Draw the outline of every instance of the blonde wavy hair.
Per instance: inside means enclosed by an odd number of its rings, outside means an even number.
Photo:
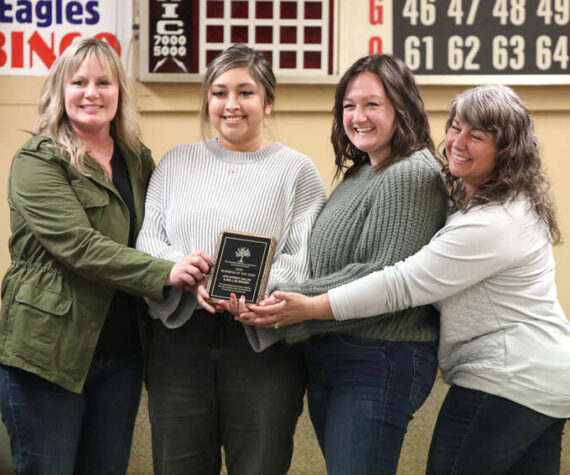
[[[111,123],[111,127],[118,138],[126,144],[135,154],[140,161],[141,153],[140,131],[136,119],[136,112],[129,93],[125,71],[115,50],[105,42],[92,38],[83,38],[73,42],[54,63],[43,86],[38,107],[39,115],[33,130],[34,135],[46,135],[53,139],[63,152],[69,153],[72,167],[85,174],[84,160],[87,153],[87,146],[76,134],[68,117],[65,110],[65,87],[67,83],[83,62],[88,59],[96,59],[102,67],[117,83],[119,87],[119,96],[117,112]]]
[[[555,245],[561,242],[561,233],[557,222],[555,201],[550,189],[550,182],[542,165],[540,145],[535,133],[533,121],[528,110],[518,95],[510,87],[499,85],[486,85],[469,89],[456,96],[451,103],[449,117],[446,124],[446,133],[455,118],[474,128],[490,133],[495,137],[497,146],[496,163],[492,178],[478,187],[470,197],[466,197],[462,179],[453,176],[450,172],[445,150],[442,151],[445,161],[443,171],[450,189],[450,193],[458,209],[466,210],[473,206],[496,202],[503,203],[524,193],[528,196],[539,219],[548,226],[552,244]]]

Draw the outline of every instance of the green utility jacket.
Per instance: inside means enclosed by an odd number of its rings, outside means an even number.
[[[70,165],[68,154],[62,154],[49,137],[37,136],[30,139],[17,151],[11,167],[8,190],[11,231],[9,245],[11,264],[4,278],[1,291],[2,303],[0,318],[0,363],[20,368],[38,375],[71,391],[81,392],[103,324],[107,315],[115,289],[159,300],[163,298],[164,284],[173,264],[128,247],[130,217],[127,207],[116,189],[92,158],[85,158],[86,174],[82,174]],[[116,140],[125,159],[130,177],[135,205],[137,234],[143,222],[145,192],[154,164],[148,149],[144,148],[141,165],[128,147]]]

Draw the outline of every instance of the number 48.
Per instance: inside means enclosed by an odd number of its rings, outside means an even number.
[[[519,26],[525,23],[526,17],[525,0],[496,0],[493,8],[492,15],[500,19],[500,25],[506,25],[510,22],[511,24]]]

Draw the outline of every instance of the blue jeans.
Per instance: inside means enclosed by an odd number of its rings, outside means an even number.
[[[135,420],[141,394],[143,371],[142,356],[136,356],[108,359],[93,359],[83,392],[79,394],[71,392],[31,373],[12,367],[0,365],[0,410],[10,438],[14,471],[21,475],[102,475],[124,475],[127,469]]]
[[[547,416],[509,400],[483,392],[452,385],[442,405],[435,428],[429,454],[427,473],[431,475],[453,474],[468,475],[498,475],[502,474],[519,475],[558,475],[560,471],[561,441],[565,420]]]
[[[212,315],[199,309],[181,328],[167,329],[159,320],[152,324],[147,374],[154,468],[157,475],[210,475],[219,474],[221,465],[221,445],[225,450],[228,473],[236,475],[282,475],[288,472],[293,448],[293,437],[297,421],[302,409],[306,380],[301,348],[278,343],[259,353],[253,351],[248,341],[242,324],[237,322],[228,314]]]
[[[407,426],[414,413],[423,403],[429,394],[434,383],[437,370],[436,350],[434,345],[424,343],[396,342],[338,335],[312,337],[305,347],[309,374],[308,391],[309,411],[321,449],[324,454],[328,475],[342,475],[395,474]]]

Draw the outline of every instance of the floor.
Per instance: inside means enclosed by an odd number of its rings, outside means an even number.
[[[424,473],[428,449],[435,420],[442,401],[447,391],[447,386],[442,379],[438,378],[430,396],[426,402],[416,414],[408,429],[399,465],[398,475],[420,475]],[[317,443],[305,408],[304,412],[299,421],[295,438],[295,449],[289,475],[325,475],[324,462]],[[143,397],[135,431],[135,437],[128,475],[152,475],[148,419],[146,409],[146,398]],[[562,452],[561,475],[570,475],[570,436],[567,432],[564,438]]]
[[[439,377],[430,396],[411,422],[405,441],[399,466],[398,475],[422,475],[424,471],[431,434],[438,410],[447,390],[446,385]],[[299,421],[295,439],[295,450],[289,475],[325,475],[323,459],[317,444],[306,410]],[[150,431],[147,413],[146,397],[145,393],[139,410],[128,475],[152,475],[151,451],[150,446]],[[0,424],[0,475],[8,475],[13,473],[10,468],[10,456],[7,435],[2,424]],[[570,475],[570,436],[567,429],[563,442],[561,470],[561,475]]]

